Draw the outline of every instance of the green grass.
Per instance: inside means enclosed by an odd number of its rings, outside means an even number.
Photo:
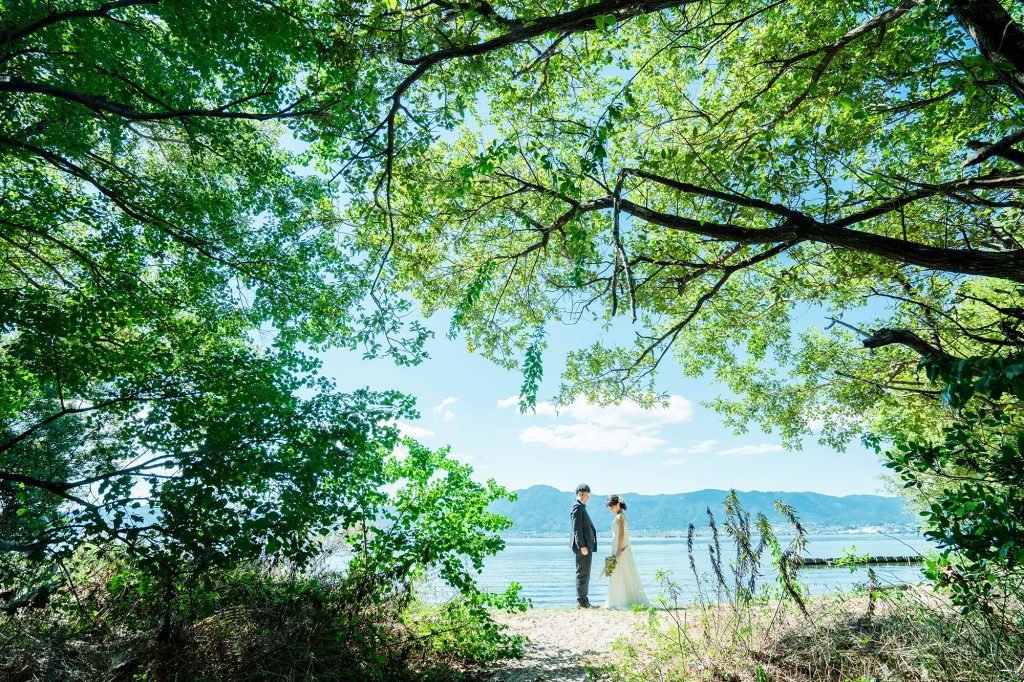
[[[756,600],[750,603],[694,604],[682,610],[653,611],[643,626],[643,637],[615,644],[619,659],[613,678],[630,682],[685,680],[716,682],[981,682],[1024,679],[1024,611],[1019,604],[1007,604],[1000,617],[964,613],[925,587],[905,586],[900,588],[865,590],[809,599],[807,616],[787,600]]]

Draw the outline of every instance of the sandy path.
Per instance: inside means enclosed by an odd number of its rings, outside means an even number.
[[[614,659],[611,645],[616,639],[635,636],[635,626],[647,617],[643,614],[600,609],[580,610],[573,608],[535,608],[520,614],[496,614],[496,621],[509,625],[513,634],[522,634],[530,639],[522,659],[501,662],[484,674],[483,679],[496,682],[532,682],[596,680],[607,679],[603,671]]]

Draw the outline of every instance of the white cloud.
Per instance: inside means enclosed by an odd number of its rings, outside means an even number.
[[[443,401],[433,408],[435,412],[441,411],[457,402],[458,402],[458,398],[451,396],[445,398]]]
[[[687,458],[669,458],[662,461],[661,464],[664,466],[674,466],[684,464],[687,462]]]
[[[397,445],[393,451],[393,456],[400,461],[404,460],[409,456],[410,452],[409,448],[405,444],[401,444]]]
[[[554,449],[569,449],[593,452],[613,451],[628,455],[640,454],[656,450],[668,442],[649,433],[638,433],[634,430],[622,428],[607,428],[594,424],[570,424],[553,426],[531,426],[520,431],[519,440],[526,444],[542,444]]]
[[[551,417],[565,417],[577,422],[598,424],[602,426],[647,430],[656,430],[666,425],[690,421],[693,414],[693,406],[689,400],[679,395],[671,395],[665,406],[658,404],[649,409],[642,407],[634,401],[626,400],[617,405],[602,406],[591,404],[580,398],[567,406],[556,406],[548,402],[539,402],[536,407],[536,414]],[[499,406],[507,406],[513,404],[507,401],[499,401]]]
[[[416,439],[430,437],[434,435],[432,431],[402,421],[395,421],[393,424],[403,436],[411,437]]]
[[[450,454],[451,459],[465,463],[467,463],[473,460],[475,456],[461,452],[454,452]]]
[[[764,443],[766,444],[761,444],[740,446],[719,451],[715,454],[718,456],[726,456],[749,455],[764,454],[784,451],[784,449],[781,445]]]
[[[458,398],[452,396],[448,396],[437,405],[433,407],[433,412],[441,418],[443,422],[447,423],[453,421],[455,418],[455,414],[447,408],[459,401]]]
[[[561,422],[547,426],[530,426],[520,430],[519,439],[522,443],[543,445],[555,449],[565,449],[592,452],[616,452],[627,455],[641,454],[665,448],[670,442],[661,437],[661,430],[667,426],[692,420],[693,404],[683,396],[673,395],[665,403],[646,409],[633,401],[624,401],[618,405],[598,406],[579,399],[566,406],[557,406],[549,402],[538,402],[534,416],[543,417]],[[519,401],[518,395],[497,401],[498,408],[515,407]]]
[[[700,441],[688,447],[689,452],[693,454],[701,454],[709,452],[718,444],[718,440],[710,439],[708,440]]]
[[[665,450],[665,454],[687,454],[692,455],[709,453],[718,444],[718,440],[710,439],[701,441],[692,441],[681,447],[673,447]]]

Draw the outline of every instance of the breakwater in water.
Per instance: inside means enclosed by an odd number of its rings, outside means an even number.
[[[513,580],[523,585],[523,594],[532,599],[535,606],[571,606],[574,602],[574,560],[566,537],[508,539],[505,550],[485,563],[479,582],[490,589],[502,590]],[[685,538],[634,538],[632,546],[645,588],[652,599],[663,590],[662,577],[677,583],[682,591],[681,599],[687,602],[697,594],[697,581],[690,568]],[[919,535],[886,536],[871,534],[809,535],[805,560],[824,560],[847,556],[862,556],[902,558],[916,557],[932,549],[928,542]],[[834,566],[826,563],[801,571],[799,579],[814,594],[851,589],[867,582],[868,566]],[[922,580],[921,566],[916,562],[878,563],[872,567],[882,584],[916,583]],[[694,557],[698,573],[707,576],[712,570],[709,556],[710,538],[695,538]],[[591,582],[591,602],[602,603],[607,593],[608,579],[598,576],[599,569],[595,569]],[[775,584],[777,577],[766,555],[758,584]],[[602,533],[594,562],[596,568],[609,552],[610,540]],[[721,551],[726,562],[736,552],[724,537]]]
[[[886,564],[915,565],[923,563],[924,559],[923,555],[905,555],[903,556],[876,556],[858,557],[856,560],[856,565],[873,565]],[[845,566],[850,561],[844,558],[813,558],[809,557],[802,560],[803,566],[810,567],[820,567]]]

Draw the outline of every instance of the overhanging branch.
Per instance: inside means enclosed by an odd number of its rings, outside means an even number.
[[[708,237],[715,240],[751,244],[815,242],[880,256],[896,261],[942,271],[984,276],[1020,282],[1024,282],[1024,251],[988,251],[942,248],[816,222],[810,219],[801,223],[787,222],[776,228],[763,229],[708,222],[663,213],[623,200],[619,209],[652,224]]]
[[[872,333],[862,341],[863,347],[872,349],[894,344],[903,345],[913,350],[923,357],[928,357],[938,359],[950,359],[954,357],[935,347],[911,331],[906,329],[880,328]]]
[[[13,27],[6,30],[0,39],[3,43],[10,44],[18,41],[38,31],[61,22],[73,19],[94,18],[108,18],[111,11],[134,6],[154,5],[158,4],[160,0],[121,0],[114,2],[110,2],[93,9],[79,9],[60,12],[53,12],[34,22],[20,27]]]

